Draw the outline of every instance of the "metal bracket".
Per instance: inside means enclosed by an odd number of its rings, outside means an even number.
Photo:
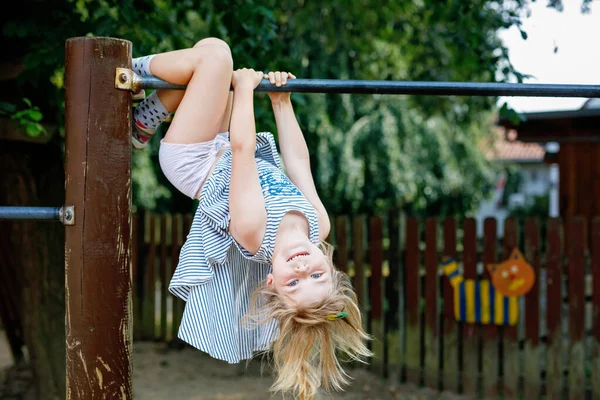
[[[74,225],[75,223],[75,217],[74,206],[64,206],[60,208],[59,213],[59,219],[63,224],[64,225]]]
[[[142,83],[138,75],[134,73],[131,69],[125,68],[116,68],[115,81],[115,88],[123,90],[127,90],[133,92],[137,92],[141,87]]]

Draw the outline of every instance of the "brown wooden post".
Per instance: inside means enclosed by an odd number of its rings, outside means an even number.
[[[569,317],[568,376],[569,400],[585,400],[585,299],[585,276],[587,241],[586,221],[585,217],[578,216],[570,219],[567,224],[568,244],[568,285]]]
[[[401,377],[401,362],[403,355],[403,345],[402,336],[400,333],[401,325],[400,321],[404,321],[404,311],[400,308],[401,298],[404,294],[402,289],[403,285],[403,278],[401,272],[401,264],[402,252],[400,240],[400,213],[398,209],[391,209],[388,214],[389,250],[388,248],[389,270],[389,274],[385,282],[385,297],[387,302],[388,308],[385,312],[385,325],[384,364],[387,368],[388,376],[395,380]]]
[[[498,394],[499,372],[499,353],[498,330],[492,319],[482,327],[482,384],[485,397],[496,398]],[[484,266],[483,279],[489,281],[491,286],[492,280],[486,265],[497,263],[497,220],[494,218],[485,218],[484,223],[483,252],[482,259]]]
[[[548,400],[557,400],[563,398],[563,359],[562,330],[561,326],[562,316],[562,298],[563,294],[562,287],[563,240],[562,223],[560,219],[554,218],[548,220],[547,231],[546,270],[547,275],[546,280],[546,290],[547,308],[546,315],[547,337],[546,378],[546,395]]]
[[[406,312],[405,315],[405,345],[404,372],[407,382],[418,385],[420,384],[421,374],[421,357],[420,312],[420,275],[419,222],[414,216],[407,219],[406,230],[406,256],[404,278],[404,304]]]
[[[592,380],[592,398],[600,398],[600,217],[595,217],[592,222],[591,237],[591,246],[590,246],[592,258],[591,268],[592,274],[592,327],[591,340]]]
[[[475,323],[461,322],[462,328],[462,372],[463,392],[468,395],[476,396],[479,391],[478,387],[479,369],[479,355],[480,325]],[[463,222],[464,235],[463,242],[463,252],[464,280],[478,281],[477,270],[477,239],[476,222],[474,218],[466,218]]]
[[[129,41],[103,37],[77,37],[66,40],[65,75],[65,95],[66,146],[65,150],[66,204],[75,206],[75,225],[66,227],[66,385],[67,399],[88,399],[109,398],[132,399],[131,368],[131,149],[130,127],[131,111],[131,93],[114,88],[116,67],[131,68],[132,45]]]
[[[443,316],[442,320],[443,328],[443,334],[441,338],[443,379],[442,384],[442,389],[457,393],[459,389],[459,346],[458,325],[456,322],[454,314],[454,290],[446,277],[443,277],[441,287],[443,294]],[[456,220],[452,218],[444,219],[443,226],[443,232],[444,242],[443,257],[448,257],[457,260],[456,240],[457,232]]]
[[[540,397],[541,391],[540,355],[542,350],[539,340],[539,318],[540,298],[539,294],[540,264],[540,238],[539,225],[537,219],[533,217],[528,217],[525,223],[525,258],[531,265],[535,274],[535,281],[533,286],[529,292],[525,295],[525,315],[521,317],[525,323],[524,371],[524,399],[536,399]]]
[[[167,334],[167,289],[169,281],[169,277],[167,275],[167,221],[170,220],[170,215],[162,214],[160,220],[160,266],[159,270],[160,294],[160,340],[166,340]]]
[[[512,326],[506,325],[502,327],[503,343],[503,352],[502,356],[503,362],[503,395],[505,400],[514,399],[519,399],[519,380],[520,368],[519,345],[519,338],[517,326]],[[514,248],[518,247],[518,230],[519,228],[517,219],[510,217],[504,220],[503,256],[502,261],[507,260]]]
[[[440,268],[438,260],[437,243],[437,218],[433,217],[427,217],[425,225],[425,235],[426,247],[424,256],[425,268],[425,285],[424,289],[425,295],[424,330],[424,361],[425,365],[424,372],[424,382],[425,386],[433,389],[439,389],[440,367],[439,351],[438,302],[438,272]]]
[[[374,358],[371,363],[373,370],[380,375],[384,375],[384,368],[383,345],[384,341],[383,320],[383,270],[383,227],[382,218],[378,216],[372,216],[369,220],[369,245],[368,249],[369,257],[369,262],[371,271],[369,297],[370,299],[370,311],[371,333],[375,339],[372,344],[373,348]]]
[[[362,214],[353,218],[353,229],[352,242],[353,252],[354,274],[354,284],[357,297],[363,318],[363,324],[366,328],[367,321],[366,317],[368,309],[366,278],[366,268],[364,264],[364,258],[365,254],[364,247],[364,234],[365,218]]]

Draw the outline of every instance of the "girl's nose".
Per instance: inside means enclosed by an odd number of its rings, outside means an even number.
[[[304,263],[300,263],[295,266],[296,271],[301,272],[306,271],[308,269],[308,265]]]

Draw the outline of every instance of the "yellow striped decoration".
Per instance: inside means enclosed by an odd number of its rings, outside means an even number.
[[[453,298],[455,319],[460,322],[502,325],[509,325],[514,326],[518,322],[519,312],[519,297],[509,297],[498,294],[489,280],[484,280],[478,281],[470,279],[465,279],[458,269],[458,264],[452,260],[444,264],[443,270],[454,290],[454,294]]]

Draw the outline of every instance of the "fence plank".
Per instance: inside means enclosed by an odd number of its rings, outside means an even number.
[[[369,221],[369,261],[371,270],[369,295],[370,301],[370,311],[371,333],[375,339],[373,346],[374,357],[371,363],[373,370],[382,376],[384,372],[383,355],[383,339],[384,335],[382,318],[383,314],[383,292],[382,294],[383,278],[382,270],[383,264],[383,228],[382,219],[377,216],[372,216]]]
[[[167,288],[168,284],[167,269],[167,221],[170,220],[170,215],[162,214],[160,218],[160,265],[159,269],[160,277],[159,275],[160,303],[160,334],[159,336],[161,340],[165,340],[167,335]]]
[[[439,389],[439,358],[438,354],[439,348],[438,339],[439,341],[438,328],[438,299],[437,295],[438,275],[439,268],[437,249],[437,219],[433,217],[426,218],[425,231],[425,239],[426,243],[425,258],[425,298],[424,354],[424,385],[430,388]]]
[[[586,220],[582,217],[573,217],[568,223],[567,229],[569,238],[568,247],[568,288],[569,310],[569,366],[568,383],[570,400],[583,400],[585,395],[585,354],[584,331],[585,301],[585,255],[587,238],[586,227]]]
[[[559,218],[548,219],[547,228],[546,273],[546,303],[547,349],[545,388],[546,396],[548,400],[558,400],[562,398],[563,379],[562,372],[563,365],[562,358],[562,340],[561,329],[562,313],[561,309],[562,303],[562,224]]]
[[[171,231],[171,246],[170,250],[171,254],[170,261],[170,274],[169,281],[174,274],[178,264],[180,247],[182,220],[181,214],[176,214],[172,216]],[[180,321],[177,317],[179,314],[179,307],[183,306],[182,301],[176,296],[172,295],[171,319],[170,341],[172,344],[176,340]]]
[[[442,323],[443,327],[442,344],[442,360],[441,360],[443,372],[442,389],[458,393],[460,383],[460,375],[458,351],[459,347],[458,334],[458,327],[454,315],[454,297],[453,289],[448,280],[442,277],[443,284],[441,287],[443,298],[443,314]],[[443,234],[444,242],[443,257],[457,258],[456,244],[457,228],[455,219],[445,219],[443,223]]]
[[[336,257],[336,266],[341,272],[348,273],[348,255],[347,232],[347,220],[346,216],[337,216],[335,220],[335,229],[336,249],[335,253]]]
[[[400,377],[402,361],[403,361],[403,347],[401,344],[400,320],[403,320],[404,313],[400,306],[401,302],[400,297],[405,292],[401,289],[403,285],[401,270],[400,220],[399,211],[394,209],[388,213],[389,249],[388,255],[389,259],[389,274],[385,282],[385,297],[387,304],[387,310],[385,310],[385,322],[384,365],[387,370],[387,375],[393,377],[394,380]]]
[[[367,319],[366,317],[368,310],[368,300],[366,290],[366,267],[364,264],[364,228],[365,218],[361,215],[353,218],[353,242],[352,244],[353,250],[354,284],[358,301],[363,317],[363,324],[366,328]]]
[[[419,237],[419,224],[417,218],[411,217],[407,219],[406,230],[406,254],[404,290],[405,292],[405,307],[406,317],[405,324],[406,334],[404,375],[408,382],[419,385],[421,372],[420,353],[420,292],[419,288],[420,284],[419,273],[420,262]]]
[[[498,327],[492,323],[488,323],[482,330],[482,384],[485,397],[494,398],[498,397],[498,391],[500,378],[499,371],[500,371],[499,342]],[[497,263],[497,222],[495,218],[485,218],[484,223],[483,250],[482,259],[484,267],[483,278],[491,283],[491,277],[486,267],[489,264],[493,264]]]
[[[143,336],[146,340],[155,338],[155,330],[156,326],[155,321],[155,278],[156,256],[156,245],[155,241],[156,229],[156,215],[150,212],[147,215],[149,219],[148,240],[148,254],[145,271],[144,270],[145,279],[144,302],[143,319],[144,317],[144,332]]]
[[[541,346],[539,346],[539,303],[540,301],[539,292],[540,260],[539,256],[540,248],[539,224],[536,218],[527,218],[525,224],[525,251],[524,255],[526,259],[531,265],[534,271],[535,277],[534,285],[526,295],[525,300],[525,315],[523,316],[525,323],[524,371],[524,398],[534,400],[540,398],[541,380],[540,366]]]
[[[503,396],[505,400],[514,399],[519,398],[519,371],[521,363],[519,359],[518,331],[516,326],[509,326],[507,325],[502,327],[503,337],[503,352],[502,356],[503,362]],[[513,249],[518,247],[518,222],[513,218],[507,218],[504,222],[503,255],[503,261],[508,259]]]
[[[592,323],[591,346],[592,374],[591,378],[592,388],[592,399],[600,399],[600,217],[596,217],[592,222],[591,239],[591,251],[592,261],[591,265],[592,279]]]
[[[478,325],[470,323],[461,323],[462,327],[462,372],[463,392],[468,395],[476,396],[479,392],[478,388],[479,366],[479,350],[480,330]],[[477,280],[477,246],[476,223],[475,219],[471,218],[466,218],[463,222],[464,234],[463,243],[464,280]]]
[[[133,340],[140,340],[140,332],[139,328],[141,320],[140,315],[140,299],[138,299],[139,292],[137,283],[138,281],[138,264],[139,260],[138,256],[140,247],[138,242],[139,222],[139,214],[135,213],[132,213],[132,256],[131,260],[132,278],[132,301],[133,323]]]

